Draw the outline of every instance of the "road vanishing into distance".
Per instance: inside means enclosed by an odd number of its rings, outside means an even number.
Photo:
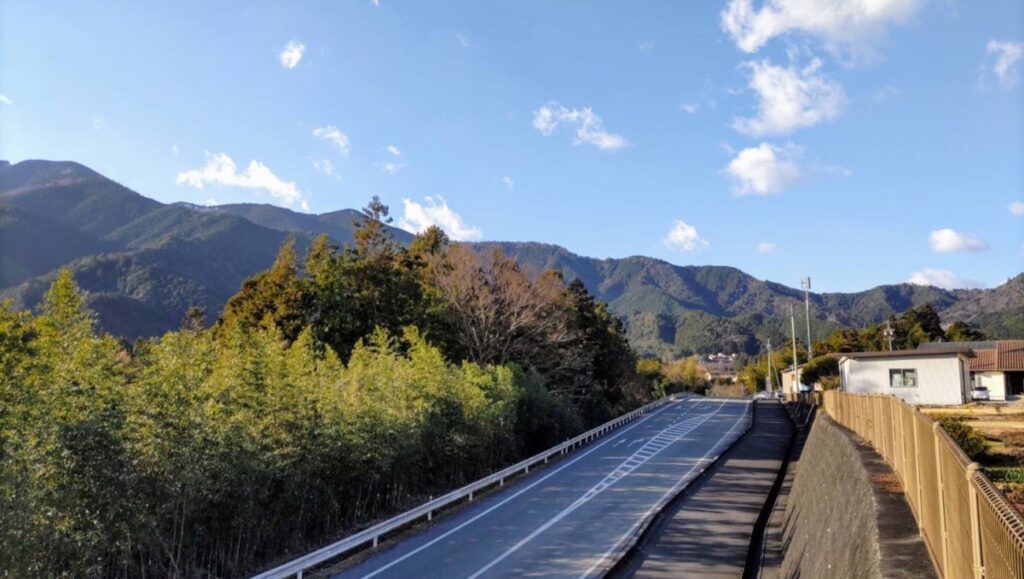
[[[749,422],[750,401],[690,398],[672,403],[600,439],[548,467],[523,478],[408,537],[336,576],[345,578],[478,577],[585,577],[603,574],[618,559],[647,520],[741,435]]]

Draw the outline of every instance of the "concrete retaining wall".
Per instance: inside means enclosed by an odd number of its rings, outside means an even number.
[[[839,579],[894,577],[911,578],[936,576],[915,521],[895,476],[877,453],[822,414],[815,420],[798,459],[791,463],[788,480],[768,531],[764,577],[804,578],[825,577]]]

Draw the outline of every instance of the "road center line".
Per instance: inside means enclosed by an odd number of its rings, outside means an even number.
[[[565,469],[611,442],[619,439],[628,432],[669,409],[686,402],[694,402],[689,397],[669,404],[639,420],[555,469],[549,473],[477,515],[406,554],[363,576],[363,579],[367,579],[375,576],[416,554],[430,547],[509,502]],[[703,402],[697,401],[690,408],[685,409],[684,414]]]
[[[720,447],[723,441],[728,439],[739,425],[744,422],[745,414],[750,411],[748,406],[728,432],[718,439],[702,458],[695,462],[686,474],[668,491],[638,520],[619,538],[614,545],[610,548],[589,568],[578,578],[585,579],[627,540],[632,534],[653,512],[664,504],[665,499],[677,493],[684,485],[688,484],[692,474],[701,464],[709,460],[712,454],[720,452]]]
[[[586,492],[582,496],[489,563],[467,578],[475,579],[492,568],[527,543],[554,525],[618,481],[655,456],[671,444],[692,432],[709,419],[717,414],[724,406],[724,401],[713,412],[688,419],[687,427],[670,425],[657,434],[645,445],[624,461],[600,482]],[[646,457],[635,458],[646,449]]]

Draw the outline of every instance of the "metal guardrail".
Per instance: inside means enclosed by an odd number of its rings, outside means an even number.
[[[572,450],[664,405],[678,399],[677,395],[671,395],[636,409],[522,461],[366,529],[343,539],[257,575],[253,579],[274,579],[294,576],[301,579],[304,571],[340,557],[345,554],[367,545],[377,546],[381,538],[420,519],[431,520],[434,512],[464,500],[472,501],[477,492],[496,485],[503,486],[506,479],[516,475],[529,473],[531,467],[548,462],[552,456],[568,454]]]

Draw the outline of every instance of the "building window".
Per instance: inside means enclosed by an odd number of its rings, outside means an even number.
[[[916,387],[918,386],[916,369],[892,369],[889,371],[890,375],[890,384],[892,388],[911,387]]]

